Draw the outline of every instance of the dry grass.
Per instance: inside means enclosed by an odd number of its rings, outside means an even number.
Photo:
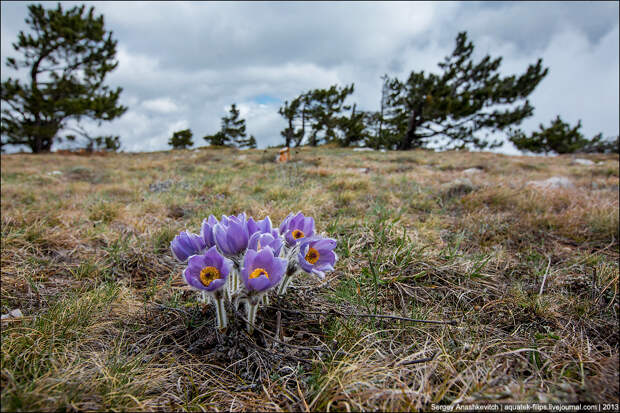
[[[618,402],[618,212],[618,155],[590,157],[600,163],[590,166],[572,165],[570,157],[535,158],[461,152],[357,152],[347,149],[294,150],[292,164],[273,164],[276,150],[233,151],[228,149],[109,155],[105,157],[2,155],[2,283],[0,301],[3,314],[20,307],[25,317],[2,321],[1,410],[387,410],[428,409],[431,403],[512,401],[533,402]],[[240,317],[233,317],[226,335],[215,333],[212,309],[203,306],[181,280],[182,267],[171,258],[167,244],[182,228],[197,231],[204,216],[246,212],[258,218],[269,214],[275,223],[298,209],[315,218],[320,230],[339,240],[337,269],[322,284],[309,277],[300,279],[287,300],[273,303],[282,313],[280,344],[270,339],[276,328],[276,307],[260,309],[260,330],[248,337]],[[380,313],[420,319],[457,320],[456,326],[371,318],[343,317],[339,313]],[[576,188],[540,191],[526,183],[556,175],[569,176]],[[462,171],[475,167],[482,171],[466,176]],[[409,363],[433,355],[429,362]]]

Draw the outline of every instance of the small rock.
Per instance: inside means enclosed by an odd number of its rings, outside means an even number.
[[[347,168],[347,171],[352,172],[363,174],[366,174],[370,172],[370,169],[368,168]]]
[[[380,152],[384,153],[388,151],[385,149],[380,149]]]
[[[171,218],[181,218],[186,215],[185,214],[185,210],[181,207],[177,205],[175,205],[170,207],[169,206],[167,216]]]
[[[476,174],[482,172],[483,172],[483,170],[479,168],[475,167],[473,168],[469,168],[462,171],[462,173],[467,175],[472,174]]]
[[[596,164],[592,161],[588,159],[577,158],[572,161],[572,164],[587,165],[593,165]]]
[[[475,190],[476,188],[471,181],[467,178],[459,178],[449,183],[443,184],[441,187],[441,192],[442,198],[446,199],[456,197],[460,197],[469,193]]]
[[[169,190],[173,183],[172,181],[168,180],[164,181],[162,181],[153,183],[149,185],[149,191],[152,192],[164,192]]]
[[[57,170],[53,170],[55,171],[48,172],[47,175],[51,175],[49,176],[56,175],[62,175],[62,172]]]
[[[23,317],[23,314],[20,309],[15,309],[11,311],[8,314],[14,318],[18,318]]]
[[[247,155],[240,155],[236,158],[239,160],[245,160],[247,159]]]
[[[7,319],[15,318],[19,318],[23,317],[23,314],[20,309],[13,309],[15,310],[11,310],[8,314],[4,314],[0,316],[0,319],[4,320]]]
[[[449,241],[451,237],[451,233],[449,230],[443,229],[444,230],[440,230],[439,234],[440,238],[443,242],[447,242]]]
[[[374,151],[374,149],[373,148],[363,147],[357,147],[359,148],[355,148],[352,150],[356,152],[369,151]]]
[[[570,188],[574,188],[574,185],[569,178],[562,176],[555,176],[545,180],[531,181],[527,182],[527,185],[532,185],[542,189],[547,189]]]

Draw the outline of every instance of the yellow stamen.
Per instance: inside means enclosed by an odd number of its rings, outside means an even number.
[[[257,278],[261,276],[261,275],[265,275],[268,279],[269,277],[268,273],[265,269],[261,268],[256,268],[249,276],[250,279]]]
[[[220,273],[218,269],[212,266],[207,266],[202,269],[200,273],[200,281],[201,281],[203,285],[208,286],[211,284],[210,283],[217,279],[221,278]]]
[[[292,232],[292,235],[294,239],[299,239],[305,237],[305,235],[303,231],[297,229]]]
[[[314,248],[309,248],[309,249],[305,257],[306,261],[314,265],[318,260],[320,256],[319,252]]]

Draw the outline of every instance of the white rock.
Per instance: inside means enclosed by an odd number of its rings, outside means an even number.
[[[15,318],[23,317],[23,314],[20,309],[15,309],[9,312],[10,317],[11,316]]]
[[[23,314],[20,309],[13,309],[15,310],[11,310],[8,314],[4,314],[0,316],[0,319],[4,320],[7,319],[15,318],[19,318],[23,317]]]
[[[352,150],[356,152],[367,151],[374,151],[374,149],[373,148],[361,147],[357,147],[359,148],[355,148]]]
[[[572,163],[582,165],[592,165],[596,164],[592,161],[588,159],[587,159],[578,158],[574,159]]]
[[[48,172],[47,175],[62,175],[62,172],[57,170],[53,170],[55,171]]]
[[[442,197],[451,198],[456,196],[460,197],[475,190],[476,188],[473,184],[470,179],[466,178],[458,178],[451,182],[442,184],[440,187],[442,193]]]
[[[542,189],[546,189],[569,188],[574,188],[574,185],[569,178],[562,176],[555,176],[545,180],[533,181],[529,181],[526,185],[532,185]]]
[[[464,185],[473,187],[473,184],[471,180],[467,178],[457,178],[448,184],[448,185],[453,186]]]
[[[370,169],[368,168],[347,168],[347,171],[352,172],[364,174],[366,174],[370,172]]]
[[[461,172],[464,174],[470,175],[468,174],[476,174],[482,172],[483,172],[483,170],[479,168],[469,168],[464,170]]]
[[[388,151],[385,149],[380,149],[380,152],[384,153]]]

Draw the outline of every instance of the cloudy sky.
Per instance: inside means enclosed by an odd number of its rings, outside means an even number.
[[[382,73],[405,79],[412,70],[438,71],[437,63],[452,51],[457,33],[466,29],[475,46],[475,56],[503,56],[501,71],[505,74],[521,73],[540,56],[550,72],[530,97],[536,113],[521,125],[526,132],[536,129],[540,123],[548,124],[558,114],[571,125],[582,120],[582,131],[588,138],[599,132],[608,137],[619,133],[619,2],[317,2],[85,2],[104,16],[106,27],[118,41],[117,54],[119,65],[107,78],[107,85],[123,87],[121,102],[130,108],[121,118],[100,127],[96,134],[119,134],[125,151],[148,151],[168,149],[167,142],[173,131],[189,127],[193,131],[195,146],[205,145],[202,136],[216,132],[230,104],[236,103],[247,122],[248,133],[254,134],[260,147],[282,143],[280,133],[286,122],[277,112],[282,103],[310,89],[355,83],[355,92],[350,100],[365,110],[377,110],[379,106]],[[3,2],[1,6],[1,43],[2,79],[17,75],[5,66],[6,58],[16,54],[11,46],[20,30],[29,31],[25,23],[28,2]],[[519,153],[507,143],[500,151],[507,153]],[[69,8],[81,2],[62,2],[64,8]],[[48,2],[45,6],[53,9],[56,3]]]

